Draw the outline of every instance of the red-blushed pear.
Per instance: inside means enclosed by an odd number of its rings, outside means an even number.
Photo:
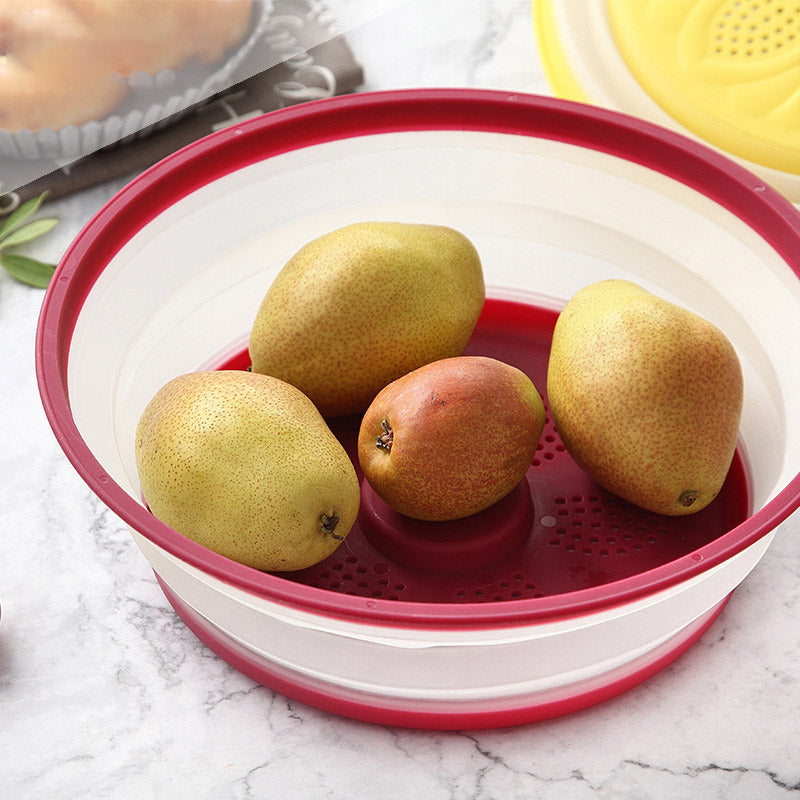
[[[135,455],[144,497],[153,514],[182,534],[212,550],[256,569],[280,571],[304,569],[324,559],[340,545],[356,520],[360,499],[360,488],[353,464],[313,404],[297,389],[275,378],[236,369],[183,374],[164,384],[146,407],[136,428]]]
[[[359,222],[331,231],[307,243],[285,264],[265,294],[251,329],[249,351],[253,371],[284,379],[304,392],[326,417],[363,413],[379,390],[394,379],[430,361],[461,354],[472,333],[484,303],[485,291],[482,268],[476,249],[464,234],[445,226],[396,222]]]
[[[530,378],[517,368],[495,359],[479,356],[459,356],[439,360],[421,367],[392,382],[378,393],[363,417],[358,438],[358,456],[365,477],[378,496],[398,512],[419,520],[438,521],[459,519],[480,512],[503,498],[519,484],[531,463],[544,426],[545,411],[542,399]]]
[[[612,279],[594,283],[578,291],[561,311],[554,330],[547,377],[548,400],[557,431],[572,458],[604,488],[646,510],[673,516],[692,514],[706,507],[721,490],[735,451],[743,401],[743,376],[734,346],[720,329],[694,312],[658,297],[632,281]]]

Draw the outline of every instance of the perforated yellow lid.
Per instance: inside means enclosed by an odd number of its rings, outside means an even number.
[[[800,0],[607,0],[608,20],[619,51],[632,74],[651,97],[680,124],[708,142],[742,158],[784,172],[800,175]]]

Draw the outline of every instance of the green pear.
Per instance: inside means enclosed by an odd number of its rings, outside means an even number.
[[[301,389],[326,417],[362,413],[380,389],[398,377],[430,361],[461,354],[472,333],[484,303],[485,289],[481,264],[475,248],[465,236],[449,227],[393,222],[359,222],[330,232],[306,244],[286,263],[265,294],[251,330],[249,348],[253,371],[275,376]]]
[[[182,374],[164,385],[145,408],[137,426],[135,446],[136,461],[144,498],[154,515],[183,535],[224,556],[260,570],[298,570],[320,562],[337,548],[356,520],[360,498],[359,483],[351,461],[310,400],[297,389],[277,379],[240,370],[224,370]]]
[[[460,356],[431,362],[392,382],[378,393],[364,415],[359,432],[358,445],[359,460],[367,482],[386,503],[404,515],[422,520],[439,521],[459,519],[479,512],[499,501],[517,486],[530,466],[546,420],[542,398],[530,378],[517,368],[492,358],[477,356]]]
[[[660,298],[631,281],[615,279],[597,282],[578,291],[561,312],[554,330],[547,377],[547,395],[556,428],[571,457],[602,487],[644,509],[667,515],[686,515],[703,509],[717,496],[728,473],[736,447],[743,400],[743,381],[740,363],[733,345],[718,327],[689,310]]]

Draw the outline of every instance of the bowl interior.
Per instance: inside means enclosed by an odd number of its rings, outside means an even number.
[[[563,446],[546,403],[546,419],[539,445],[525,476],[513,492],[483,512],[451,522],[419,523],[395,512],[376,495],[363,477],[356,450],[361,416],[355,415],[328,420],[332,430],[346,450],[361,482],[361,512],[342,546],[321,562],[301,571],[279,573],[287,581],[354,596],[410,602],[467,604],[547,597],[577,592],[641,574],[695,552],[744,521],[750,512],[749,477],[743,455],[738,452],[716,501],[698,513],[682,517],[668,517],[643,510],[600,488],[576,463]],[[489,297],[464,353],[495,358],[519,368],[544,390],[552,335],[559,311],[536,305],[527,294],[521,299]],[[251,364],[247,350],[212,366],[228,369],[245,369]]]
[[[414,97],[366,98],[319,104],[224,131],[155,168],[125,190],[86,229],[66,257],[43,313],[41,359],[57,362],[69,408],[50,412],[62,418],[61,439],[79,470],[97,490],[111,484],[125,494],[124,509],[114,508],[140,531],[153,524],[141,502],[134,458],[134,430],[141,412],[158,387],[177,374],[219,364],[241,352],[264,291],[285,262],[302,244],[325,232],[357,220],[394,220],[448,224],[469,236],[482,256],[489,296],[555,311],[579,288],[600,278],[625,277],[708,318],[725,332],[738,350],[744,373],[745,392],[740,450],[748,477],[751,517],[777,500],[784,515],[795,502],[785,491],[800,469],[800,363],[792,354],[800,329],[800,265],[786,254],[800,238],[800,226],[788,204],[743,170],[677,136],[623,118],[544,99],[502,98],[493,93],[467,92],[449,112],[443,95],[436,111],[415,112]],[[328,112],[344,118],[341,128],[320,134]],[[725,184],[708,185],[699,165]],[[580,129],[580,121],[593,120],[597,129]],[[306,131],[289,142],[278,135]],[[566,132],[556,132],[550,119],[556,119]],[[49,336],[66,344],[47,346]],[[281,131],[282,119],[296,127]],[[379,123],[368,112],[383,112]]]

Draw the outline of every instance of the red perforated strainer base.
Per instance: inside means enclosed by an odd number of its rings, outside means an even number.
[[[477,603],[539,597],[584,589],[638,574],[693,552],[746,519],[749,513],[748,482],[743,460],[737,452],[722,493],[703,511],[684,517],[667,517],[644,511],[601,489],[576,465],[561,443],[549,412],[538,450],[521,486],[496,506],[470,519],[451,523],[416,523],[394,514],[363,485],[360,517],[343,544],[328,559],[306,570],[280,574],[290,580],[336,592],[394,600],[446,603]],[[521,302],[489,298],[465,353],[495,357],[524,371],[545,396],[547,364],[556,311]],[[360,417],[330,420],[331,428],[346,448],[362,478],[355,450]],[[246,368],[249,363],[246,351],[221,364],[220,368]]]

